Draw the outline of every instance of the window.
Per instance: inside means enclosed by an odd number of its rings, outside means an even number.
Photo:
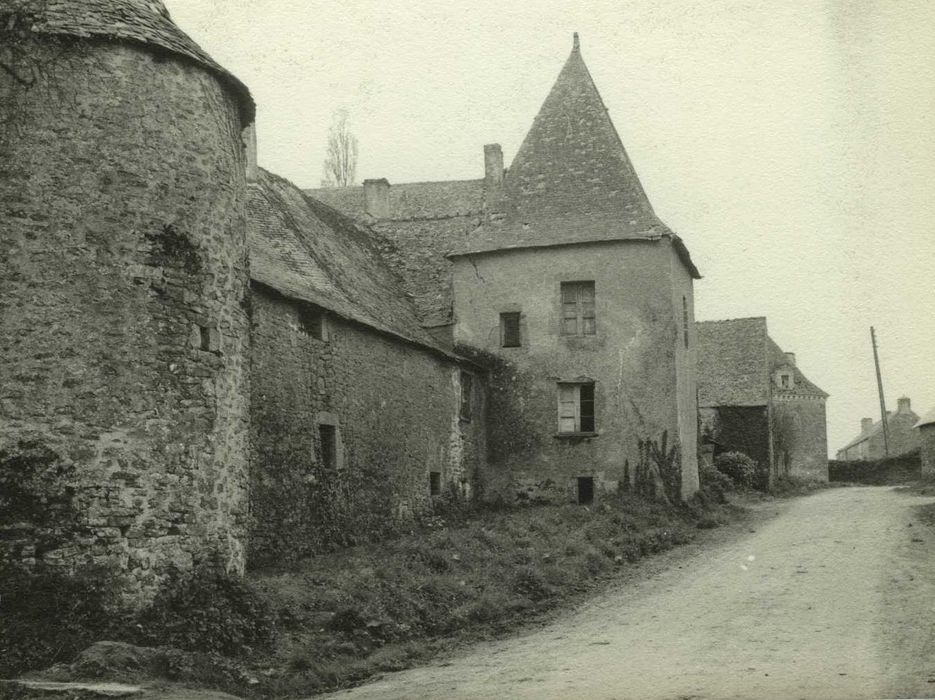
[[[322,467],[326,470],[334,470],[337,466],[337,452],[336,425],[319,424],[319,433]]]
[[[585,505],[593,503],[594,499],[594,488],[593,477],[577,477],[577,486],[578,504]]]
[[[220,334],[217,328],[213,328],[204,326],[198,326],[197,347],[202,351],[220,354]]]
[[[520,312],[505,312],[500,314],[501,347],[517,347],[521,346],[520,324]]]
[[[593,281],[561,283],[561,300],[562,304],[561,329],[562,335],[592,335],[596,334],[595,309],[595,289]]]
[[[472,401],[472,390],[473,378],[471,374],[464,372],[460,372],[460,387],[461,391],[460,404],[460,416],[462,420],[470,421],[472,417],[473,402]]]
[[[300,328],[308,336],[321,340],[326,340],[326,335],[324,313],[320,308],[302,303],[299,307],[298,313]]]
[[[685,348],[689,348],[689,320],[687,299],[684,295],[682,299],[683,313],[683,330],[684,344]]]
[[[430,495],[436,496],[441,494],[441,473],[433,470],[429,475],[429,479]]]
[[[567,434],[578,433],[593,433],[595,429],[594,398],[594,383],[560,383],[558,387],[559,391],[558,401],[559,433]]]
[[[779,379],[780,387],[784,389],[788,389],[792,388],[792,378],[790,374],[784,373],[779,375]]]

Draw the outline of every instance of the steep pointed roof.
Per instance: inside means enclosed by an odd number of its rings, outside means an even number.
[[[450,253],[451,257],[509,249],[551,246],[614,240],[650,240],[669,239],[689,273],[696,278],[701,278],[682,240],[657,218],[582,56],[578,37],[575,33],[573,48],[507,172],[501,191],[487,194],[491,217]]]
[[[575,33],[573,48],[507,172],[505,189],[516,215],[525,219],[555,218],[575,214],[588,216],[608,214],[628,220],[652,216],[652,208],[582,56],[578,37]]]

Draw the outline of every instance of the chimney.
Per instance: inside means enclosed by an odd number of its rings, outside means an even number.
[[[907,413],[911,411],[911,402],[909,397],[903,396],[898,399],[897,403],[898,407],[897,409],[897,413]]]
[[[786,363],[795,367],[796,363],[796,357],[795,353],[791,352],[785,352],[784,354]]]
[[[504,172],[502,147],[498,144],[486,144],[484,148],[485,172],[485,186],[489,188],[492,187],[499,187],[503,182]]]
[[[867,417],[861,419],[861,433],[863,434],[869,432],[872,427],[874,422],[872,418],[865,418]]]
[[[365,196],[365,205],[367,213],[378,219],[390,217],[390,208],[389,199],[390,183],[384,178],[378,179],[366,179],[363,184]]]
[[[253,123],[243,129],[242,138],[245,146],[246,156],[246,179],[248,183],[257,182],[258,177],[257,145],[255,123]]]

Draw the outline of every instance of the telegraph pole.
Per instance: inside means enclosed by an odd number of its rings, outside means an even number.
[[[881,414],[884,440],[884,450],[885,456],[889,457],[888,438],[888,426],[883,387],[874,326],[871,326],[870,331],[873,350],[877,381]]]

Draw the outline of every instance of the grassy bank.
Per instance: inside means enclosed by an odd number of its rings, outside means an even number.
[[[738,516],[740,509],[708,499],[689,506],[670,506],[623,495],[604,498],[595,506],[545,505],[495,509],[482,508],[426,519],[413,534],[313,558],[288,571],[253,572],[244,583],[202,577],[180,582],[150,609],[129,620],[114,621],[104,630],[97,624],[91,637],[74,642],[113,639],[146,646],[165,645],[160,651],[144,651],[118,645],[100,645],[57,675],[133,680],[155,677],[208,686],[250,697],[296,697],[352,684],[385,670],[398,670],[465,641],[506,634],[609,583],[637,559],[691,541],[701,528],[710,528]],[[19,639],[3,638],[0,646],[31,644],[22,624]],[[54,623],[34,634],[54,636]]]

